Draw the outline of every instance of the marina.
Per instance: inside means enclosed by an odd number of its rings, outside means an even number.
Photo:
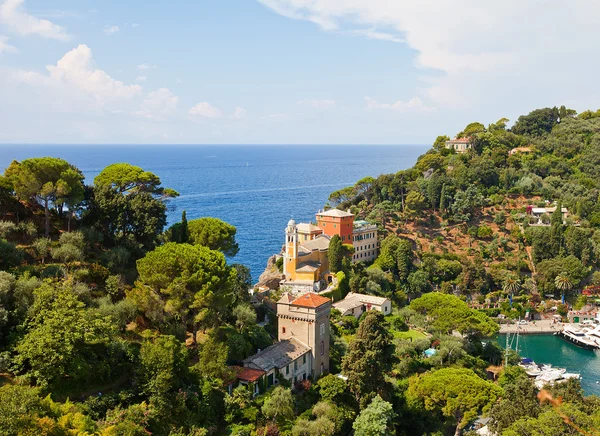
[[[520,354],[541,366],[542,364],[551,365],[550,368],[562,368],[567,373],[579,374],[582,387],[586,395],[600,395],[600,351],[589,350],[578,347],[551,333],[546,334],[520,335],[518,346]],[[501,347],[506,347],[506,335],[500,334],[496,340]],[[513,343],[513,349],[516,344]]]

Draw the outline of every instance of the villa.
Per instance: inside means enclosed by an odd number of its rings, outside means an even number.
[[[342,316],[352,315],[358,318],[365,312],[371,310],[377,310],[385,315],[389,315],[391,312],[391,301],[387,298],[370,295],[349,292],[343,300],[333,303],[333,308],[334,308],[340,311]]]
[[[463,138],[457,138],[447,141],[446,141],[445,145],[447,149],[453,149],[457,153],[464,153],[468,151],[472,148],[471,142],[471,138],[461,137]]]
[[[537,221],[534,225],[549,225],[549,223],[544,223],[543,219],[544,215],[549,216],[556,211],[557,206],[547,207],[543,207],[527,206],[527,214]],[[561,207],[561,211],[563,224],[566,224],[566,219],[568,216],[568,209],[565,207]]]

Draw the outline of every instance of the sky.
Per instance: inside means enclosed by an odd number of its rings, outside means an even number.
[[[600,108],[600,88],[597,84],[600,44],[596,29],[600,18],[600,2],[593,0],[506,0],[500,3],[477,0],[17,0],[0,0],[0,143],[121,144],[176,143],[211,144],[429,144],[439,135],[453,136],[472,120],[488,124],[504,117],[512,120],[538,107],[565,105],[580,111]]]

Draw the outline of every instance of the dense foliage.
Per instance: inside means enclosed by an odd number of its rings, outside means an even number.
[[[520,317],[526,311],[543,310],[540,302],[546,294],[572,301],[586,283],[599,283],[600,241],[600,111],[579,114],[564,107],[539,109],[523,116],[509,129],[505,118],[487,126],[471,122],[456,136],[469,138],[471,149],[462,155],[446,147],[447,136],[440,136],[412,168],[376,178],[368,177],[331,194],[329,205],[347,209],[380,227],[380,255],[370,264],[352,263],[352,247],[333,236],[327,256],[335,278],[332,298],[341,299],[350,291],[388,297],[395,303],[392,315],[369,310],[359,318],[331,313],[330,374],[291,385],[284,381],[256,396],[252,386],[235,385],[235,367],[250,355],[275,343],[278,319],[273,312],[273,296],[251,306],[248,290],[252,286],[249,269],[230,261],[238,252],[235,227],[215,218],[187,218],[165,230],[167,203],[179,194],[162,186],[159,176],[124,162],[108,166],[86,187],[81,171],[62,159],[42,158],[13,162],[0,178],[0,435],[151,435],[180,436],[221,435],[440,435],[465,434],[476,417],[490,416],[490,428],[499,435],[571,435],[579,429],[592,435],[600,426],[600,399],[584,396],[577,380],[539,392],[517,366],[504,367],[497,381],[488,380],[487,368],[503,363],[504,353],[493,341],[481,343],[499,330],[492,316]],[[557,208],[539,217],[529,216],[527,206],[552,206]],[[576,303],[583,308],[586,299],[577,298]]]

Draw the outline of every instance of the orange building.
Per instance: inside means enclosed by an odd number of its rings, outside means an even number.
[[[342,243],[348,244],[352,244],[353,242],[354,215],[352,213],[343,211],[338,209],[330,209],[330,210],[317,213],[316,215],[317,225],[326,235],[331,236],[336,235],[340,236]]]

